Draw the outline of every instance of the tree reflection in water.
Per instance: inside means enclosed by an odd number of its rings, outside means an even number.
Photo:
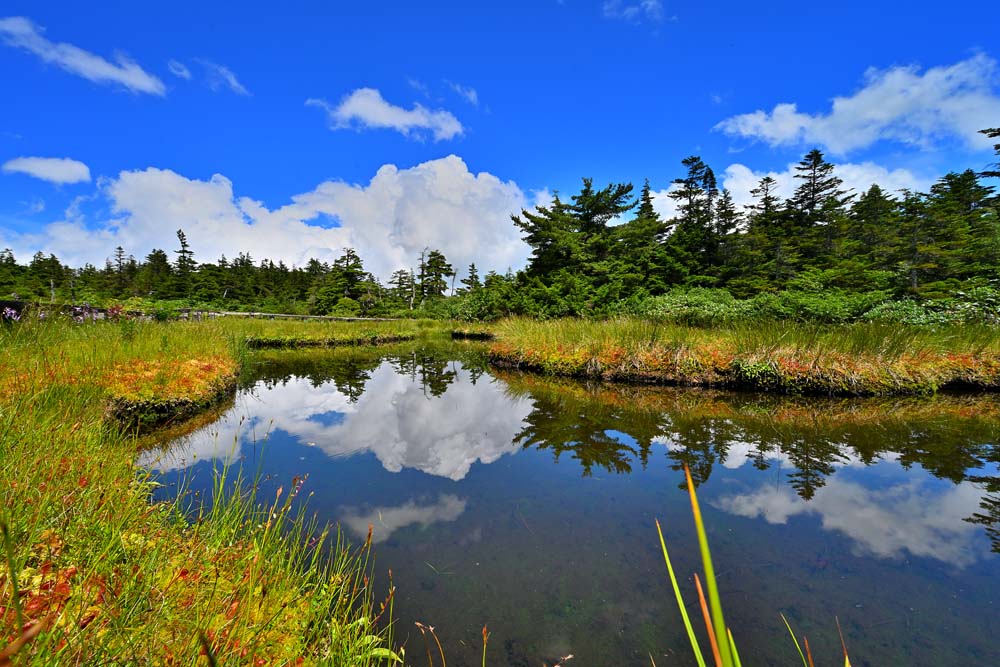
[[[942,395],[928,398],[878,399],[825,399],[758,395],[701,390],[589,384],[496,370],[511,397],[531,398],[533,408],[518,438],[523,446],[551,450],[557,460],[565,454],[578,461],[587,477],[597,468],[616,473],[629,473],[636,462],[646,468],[654,444],[664,444],[670,467],[677,470],[689,465],[697,485],[707,481],[715,465],[737,466],[748,460],[759,471],[780,465],[799,497],[808,502],[838,469],[852,463],[871,465],[888,458],[907,468],[916,465],[952,483],[971,482],[987,492],[981,502],[982,511],[965,520],[983,525],[995,551],[1000,551],[1000,447],[996,444],[1000,425],[1000,397],[989,395]]]

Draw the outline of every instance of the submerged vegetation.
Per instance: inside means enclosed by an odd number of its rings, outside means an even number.
[[[79,324],[28,319],[14,326],[0,326],[0,514],[6,548],[0,571],[0,644],[16,650],[18,664],[96,663],[193,664],[199,655],[208,655],[220,664],[293,664],[304,659],[312,663],[369,665],[396,659],[390,634],[391,598],[381,619],[374,608],[368,543],[352,551],[342,540],[290,508],[302,488],[302,479],[289,479],[274,497],[258,497],[254,480],[216,472],[211,506],[181,495],[177,502],[149,504],[152,482],[135,472],[136,432],[109,418],[109,402],[201,402],[229,384],[244,355],[246,336],[267,331],[260,322],[148,323],[131,321]],[[328,335],[330,324],[298,323],[282,325],[298,335]],[[360,325],[338,325],[342,330],[360,332]]]
[[[494,327],[498,338],[490,349],[490,359],[496,365],[575,377],[675,385],[731,387],[792,394],[863,395],[922,394],[952,387],[994,390],[1000,388],[1000,336],[994,328],[979,326],[924,328],[866,324],[832,327],[782,322],[732,325],[709,330],[634,318],[619,318],[604,323],[570,319],[544,322],[522,319],[505,320]]]

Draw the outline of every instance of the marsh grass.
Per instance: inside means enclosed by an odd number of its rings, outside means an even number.
[[[106,406],[117,381],[141,362],[171,364],[173,360],[222,359],[238,368],[246,360],[246,336],[269,328],[264,322],[119,323],[28,320],[0,327],[0,517],[11,547],[0,563],[0,652],[18,665],[75,664],[194,664],[204,654],[219,664],[289,664],[374,665],[396,660],[391,637],[391,593],[377,616],[370,575],[372,564],[368,543],[354,548],[292,507],[292,499],[301,489],[301,480],[287,480],[280,494],[263,499],[253,479],[231,471],[217,470],[213,503],[192,516],[189,500],[151,504],[152,481],[134,467],[138,441],[134,433],[107,419]],[[197,389],[183,382],[190,368],[181,373],[136,374],[134,391],[154,390],[157,396],[179,396]],[[311,334],[315,327],[292,327]]]
[[[494,326],[497,338],[489,353],[495,365],[524,368],[551,374],[648,383],[731,387],[788,393],[843,395],[879,395],[932,393],[944,387],[968,387],[991,390],[1000,389],[1000,333],[994,328],[972,324],[931,328],[869,323],[826,325],[785,322],[738,324],[709,329],[625,317],[603,321],[568,319],[542,322],[524,319],[505,320]]]
[[[696,572],[693,576],[700,610],[702,614],[711,655],[716,667],[743,667],[731,628],[726,624],[706,530],[690,469],[685,465],[685,476],[703,569],[703,575],[706,585],[703,590],[701,579]],[[675,571],[672,564],[659,520],[655,520],[656,527],[663,557],[672,589],[691,647],[693,655],[699,667],[706,667],[707,663],[701,644],[691,622]],[[780,614],[804,667],[815,667],[807,637],[803,637],[804,651],[787,619]],[[852,667],[838,620],[837,627],[843,651],[844,667]]]

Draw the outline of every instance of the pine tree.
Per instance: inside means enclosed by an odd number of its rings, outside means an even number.
[[[443,297],[448,287],[447,278],[454,274],[454,270],[440,251],[436,250],[430,250],[423,259],[422,264],[423,269],[421,279],[422,294],[427,298]]]
[[[893,237],[898,234],[898,203],[883,191],[877,184],[873,184],[867,191],[856,200],[851,208],[847,233],[858,255],[864,257],[869,268],[877,270],[891,270],[890,248]]]
[[[462,280],[461,283],[464,287],[463,291],[472,292],[478,291],[482,287],[477,268],[475,263],[471,263],[468,269],[468,276]]]
[[[846,191],[841,190],[842,180],[834,174],[834,165],[826,161],[822,152],[817,149],[812,149],[795,168],[797,173],[793,177],[802,181],[801,185],[796,189],[791,201],[793,207],[798,211],[806,215],[810,222],[814,222],[811,218],[819,213],[831,200],[840,205],[846,203]]]
[[[996,169],[988,169],[980,173],[980,177],[987,178],[1000,178],[1000,160],[992,166]],[[1000,139],[1000,128],[990,128],[979,131],[991,139]],[[998,143],[993,146],[996,156],[1000,158],[1000,143]]]
[[[331,276],[335,278],[343,297],[357,300],[361,297],[360,285],[367,275],[364,269],[361,258],[353,248],[345,248],[344,253],[334,262],[330,272]]]
[[[178,229],[176,233],[180,245],[180,249],[174,251],[177,256],[175,264],[176,271],[175,275],[176,279],[177,288],[175,293],[185,297],[190,297],[192,289],[192,284],[191,277],[196,268],[196,264],[193,258],[194,254],[191,250],[186,238],[185,234],[182,230]]]
[[[714,283],[713,274],[718,265],[719,240],[713,222],[713,203],[718,194],[714,172],[697,156],[690,156],[681,161],[687,169],[687,176],[673,180],[675,187],[667,195],[676,201],[678,214],[674,230],[667,244],[678,260],[688,267],[689,274],[688,281],[697,284]]]
[[[795,212],[796,230],[800,242],[801,254],[805,257],[814,259],[824,257],[823,263],[829,263],[831,257],[835,255],[835,246],[841,235],[845,222],[843,206],[853,198],[841,188],[842,180],[834,174],[834,165],[826,161],[821,151],[813,149],[796,165],[794,178],[802,181],[793,195],[790,208]]]

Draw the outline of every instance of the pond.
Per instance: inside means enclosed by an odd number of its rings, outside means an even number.
[[[835,618],[839,618],[854,665],[999,665],[997,605],[1000,600],[1000,396],[978,395],[886,400],[792,398],[687,389],[603,386],[490,370],[476,344],[412,344],[375,349],[260,353],[252,376],[214,422],[142,454],[140,463],[155,472],[164,498],[181,486],[206,492],[219,465],[238,462],[276,487],[307,473],[308,508],[361,542],[373,526],[377,573],[393,572],[399,633],[413,664],[423,664],[424,644],[414,620],[435,626],[451,666],[480,665],[483,624],[491,630],[488,665],[539,666],[572,654],[571,665],[694,665],[659,549],[653,517],[662,521],[675,568],[694,601],[689,575],[701,569],[682,467],[687,463],[697,482],[724,605],[745,665],[794,664],[799,660],[779,614],[807,637],[820,664],[837,664],[840,648]]]

